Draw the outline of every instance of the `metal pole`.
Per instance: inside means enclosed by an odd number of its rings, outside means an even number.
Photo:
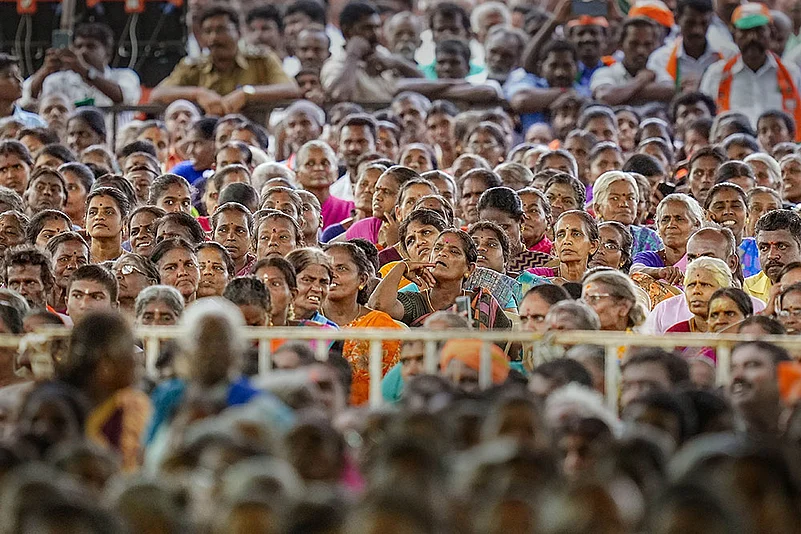
[[[604,375],[605,381],[605,392],[607,407],[617,415],[618,412],[619,374],[618,347],[613,344],[606,345],[605,364],[605,371]]]
[[[727,344],[722,344],[716,350],[716,382],[718,386],[726,387],[730,383],[731,369],[731,346]]]
[[[382,342],[375,340],[370,341],[369,360],[369,404],[371,408],[379,408],[383,403],[381,388],[381,384],[383,363],[383,346]]]
[[[272,368],[271,348],[270,339],[266,338],[259,339],[258,352],[258,370],[259,376],[263,377],[268,375]]]
[[[479,388],[483,390],[489,388],[492,384],[491,361],[490,345],[488,341],[483,341],[481,346],[480,353],[479,380]]]

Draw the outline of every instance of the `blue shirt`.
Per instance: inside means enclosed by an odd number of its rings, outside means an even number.
[[[738,254],[742,267],[744,277],[747,278],[758,274],[761,270],[758,254],[758,249],[754,238],[750,237],[745,237],[738,248]]]
[[[585,89],[585,91],[589,92],[590,80],[595,72],[599,69],[606,66],[600,60],[597,65],[593,67],[588,67],[580,61],[578,63],[578,78],[577,85],[578,85]]]
[[[503,86],[504,95],[509,101],[514,94],[522,89],[529,88],[547,89],[551,87],[545,79],[528,72],[521,68],[512,71]],[[549,113],[543,111],[532,113],[521,113],[520,117],[524,133],[531,126],[538,123],[550,123]],[[575,82],[572,88],[582,95],[589,97],[589,81],[586,88]]]
[[[178,164],[168,172],[184,177],[190,184],[193,184],[202,178],[204,174],[207,170],[196,170],[193,166],[191,161],[185,161]]]

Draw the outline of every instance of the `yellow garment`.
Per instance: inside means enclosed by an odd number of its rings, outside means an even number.
[[[361,405],[369,399],[369,374],[370,342],[363,340],[352,339],[344,341],[343,356],[352,366],[351,405]],[[374,328],[405,329],[386,313],[379,311],[371,311],[346,325],[345,328]],[[382,344],[382,378],[399,360],[401,343],[397,340],[385,340]]]
[[[766,303],[769,301],[769,294],[773,284],[769,278],[764,273],[764,271],[760,271],[759,273],[744,280],[743,289],[752,296],[761,300]]]
[[[141,463],[142,443],[146,428],[152,413],[152,407],[149,397],[140,391],[130,387],[117,392],[90,413],[86,421],[85,430],[87,438],[120,454],[123,471],[127,473],[135,472]]]
[[[224,96],[245,85],[261,86],[266,85],[292,83],[290,79],[284,72],[280,61],[274,53],[261,54],[246,54],[238,53],[235,59],[236,66],[233,71],[226,73],[221,73],[215,70],[210,57],[206,55],[200,58],[183,58],[169,76],[158,85],[166,87],[195,86],[212,90],[220,95]]]
[[[381,267],[379,271],[381,278],[385,278],[391,269],[400,262],[396,261],[394,262],[390,262]],[[404,275],[401,279],[398,286],[398,290],[412,283],[408,279],[407,280]]]

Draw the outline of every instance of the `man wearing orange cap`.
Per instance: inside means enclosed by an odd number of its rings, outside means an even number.
[[[675,19],[673,13],[663,1],[659,0],[638,0],[630,9],[628,13],[628,18],[643,17],[651,19],[656,23],[659,30],[661,30],[660,45],[673,30],[675,23]]]
[[[760,115],[770,109],[781,109],[793,117],[797,124],[801,124],[801,101],[798,90],[801,79],[801,71],[793,64],[785,63],[769,49],[771,15],[767,7],[759,3],[749,3],[738,7],[732,16],[735,42],[741,52],[730,59],[718,61],[708,68],[701,82],[700,90],[717,101],[718,113],[733,110],[746,114],[754,128]]]
[[[625,104],[637,106],[657,102],[668,102],[674,97],[674,84],[666,72],[657,72],[647,69],[647,62],[649,57],[659,44],[660,31],[651,19],[643,17],[635,17],[625,21],[621,30],[621,47],[625,58],[619,63],[599,69],[592,77],[590,87],[594,98],[608,105],[613,106]]]
[[[477,392],[479,388],[479,379],[482,342],[474,339],[455,339],[449,341],[442,347],[440,355],[440,371],[444,377],[466,392]],[[507,379],[510,369],[508,359],[503,350],[493,343],[489,343],[491,380],[493,384],[501,384]]]
[[[707,33],[714,15],[714,8],[712,0],[679,0],[677,8],[678,23],[681,30],[681,37],[657,49],[650,57],[647,67],[655,72],[666,72],[674,80],[677,90],[696,90],[705,70],[714,63],[725,57],[731,57],[737,53],[736,47],[725,45],[716,46],[707,40]]]
[[[603,17],[593,17],[585,15],[569,21],[566,26],[566,37],[577,49],[579,61],[578,66],[578,84],[588,88],[593,74],[599,69],[613,64],[615,60],[610,57],[606,58],[602,57],[602,53],[607,45],[609,26],[607,19]]]

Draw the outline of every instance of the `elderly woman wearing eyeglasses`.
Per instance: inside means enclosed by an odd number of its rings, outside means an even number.
[[[135,316],[135,301],[140,292],[146,288],[160,283],[160,276],[155,266],[148,258],[136,253],[129,253],[122,256],[114,263],[113,272],[117,280],[119,289],[118,297],[120,311],[133,321]]]
[[[777,300],[777,310],[776,314],[777,318],[786,329],[788,334],[795,335],[801,334],[801,283],[797,283],[789,286],[782,291]]]
[[[601,322],[601,330],[622,331],[630,331],[644,322],[647,313],[646,308],[638,299],[638,289],[626,275],[618,271],[608,270],[601,270],[589,275],[584,281],[582,288],[582,300],[595,310]]]

